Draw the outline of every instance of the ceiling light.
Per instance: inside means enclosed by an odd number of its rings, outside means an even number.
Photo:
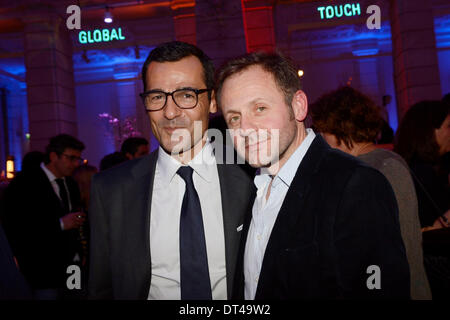
[[[104,22],[107,23],[112,23],[113,21],[113,17],[110,11],[109,12],[109,8],[106,8],[106,10],[104,16]]]

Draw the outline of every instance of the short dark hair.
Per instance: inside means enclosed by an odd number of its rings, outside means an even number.
[[[142,72],[142,78],[144,87],[144,91],[147,90],[146,73],[151,62],[176,62],[186,57],[193,56],[197,57],[200,61],[203,67],[205,85],[208,89],[212,89],[214,85],[214,66],[211,59],[199,48],[191,44],[178,41],[173,41],[171,42],[163,43],[151,51],[143,65]],[[210,91],[208,97],[211,98],[211,93]]]
[[[43,152],[37,151],[31,151],[27,153],[23,156],[22,163],[21,171],[27,171],[39,168],[40,164],[45,161],[45,155]]]
[[[394,149],[399,154],[409,163],[415,160],[431,163],[437,163],[440,157],[439,152],[440,149],[435,136],[435,129],[440,128],[445,119],[450,113],[450,104],[436,100],[437,101],[430,100],[417,103],[410,107],[405,114],[400,124],[396,134]]]
[[[446,94],[445,94],[442,99],[443,102],[446,103],[450,103],[450,92]]]
[[[129,159],[121,152],[113,152],[113,153],[105,155],[101,160],[99,167],[100,167],[100,171],[103,171],[107,169],[111,168],[119,164],[127,161]]]
[[[353,142],[359,143],[362,142],[375,142],[377,136],[381,130],[383,122],[380,112],[380,108],[376,105],[372,99],[355,89],[349,86],[344,86],[321,96],[315,103],[311,104],[311,114],[314,126],[318,131],[331,134],[335,136],[338,143],[343,142],[349,148],[353,148]]]
[[[216,78],[216,100],[220,108],[220,96],[223,84],[225,80],[235,74],[242,72],[252,66],[260,66],[265,71],[273,75],[276,85],[284,92],[285,101],[288,106],[291,106],[293,97],[296,92],[301,89],[301,84],[294,63],[287,57],[278,52],[273,53],[259,52],[254,52],[228,61],[219,71]]]
[[[129,153],[133,156],[138,150],[139,146],[144,145],[148,145],[149,143],[145,138],[141,137],[130,137],[125,140],[122,144],[121,148],[121,152],[124,154]]]
[[[48,145],[47,144],[45,155],[45,162],[46,164],[50,162],[50,153],[55,152],[59,157],[67,148],[77,150],[81,152],[85,149],[85,145],[80,141],[76,138],[68,134],[60,134],[51,138]]]

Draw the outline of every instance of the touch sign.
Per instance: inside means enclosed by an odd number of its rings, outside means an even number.
[[[321,20],[322,19],[327,19],[340,18],[343,16],[348,16],[346,17],[361,15],[361,7],[359,3],[353,3],[351,4],[347,3],[347,4],[325,6],[318,7],[317,9],[320,13]]]

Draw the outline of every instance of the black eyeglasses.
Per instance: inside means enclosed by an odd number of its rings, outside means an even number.
[[[182,88],[183,89],[178,89],[171,92],[166,92],[159,90],[153,90],[142,93],[140,95],[143,101],[146,111],[152,112],[153,111],[158,111],[164,108],[167,102],[167,97],[171,95],[173,100],[178,107],[182,109],[191,109],[196,107],[198,103],[198,95],[207,92],[211,91],[213,89],[204,89]]]
[[[84,159],[80,157],[72,155],[68,155],[64,153],[60,154],[68,158],[70,161],[79,163],[80,164],[84,162]]]

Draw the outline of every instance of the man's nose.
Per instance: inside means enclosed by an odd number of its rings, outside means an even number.
[[[180,109],[175,103],[173,99],[173,96],[167,96],[166,106],[164,108],[164,116],[168,119],[173,119],[177,117],[181,114],[181,110]]]
[[[240,135],[243,136],[248,136],[255,133],[256,130],[257,132],[257,126],[255,122],[250,118],[246,117],[241,117],[240,122],[239,131],[240,129]]]

